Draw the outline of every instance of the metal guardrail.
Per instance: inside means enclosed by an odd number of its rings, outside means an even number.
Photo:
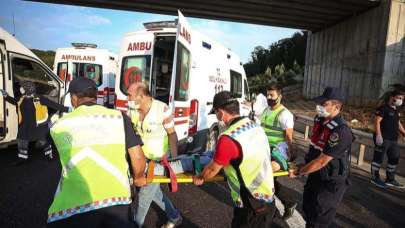
[[[366,147],[370,147],[374,148],[373,136],[371,133],[367,133],[359,130],[353,129],[352,130],[352,131],[356,139],[355,139],[354,143],[360,144],[359,145],[359,150],[357,159],[356,164],[360,166],[364,163],[364,156],[366,151]],[[310,128],[313,126],[313,118],[301,115],[295,115],[295,122],[301,123],[305,126],[304,135],[304,140],[307,141],[309,137]],[[399,144],[400,150],[405,150],[405,144],[401,142],[397,143]]]

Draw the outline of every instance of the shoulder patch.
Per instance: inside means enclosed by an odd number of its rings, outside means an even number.
[[[336,146],[339,142],[339,138],[340,140],[339,134],[336,132],[335,132],[331,134],[329,138],[328,143],[331,146],[329,147],[333,147]]]

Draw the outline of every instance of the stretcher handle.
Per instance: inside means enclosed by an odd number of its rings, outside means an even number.
[[[168,175],[170,181],[169,186],[170,193],[171,192],[177,192],[178,188],[177,182],[177,178],[175,173],[172,169],[168,161],[167,156],[164,156],[161,161],[162,166],[165,168],[166,174],[167,175]]]

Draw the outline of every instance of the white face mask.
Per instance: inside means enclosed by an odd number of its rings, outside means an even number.
[[[135,110],[139,109],[140,105],[135,103],[135,101],[128,101],[128,108]]]
[[[326,107],[320,106],[322,105],[317,105],[316,107],[316,111],[318,115],[318,116],[323,117],[327,117],[331,114],[329,113],[328,113],[325,108]]]
[[[25,94],[25,89],[22,87],[20,87],[20,92],[21,94]]]
[[[395,99],[394,104],[393,102],[394,106],[398,107],[402,105],[403,101],[402,99]]]

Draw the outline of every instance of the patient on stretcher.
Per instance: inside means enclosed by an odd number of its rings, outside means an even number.
[[[193,155],[180,155],[174,158],[170,159],[169,160],[170,167],[171,167],[175,174],[186,173],[194,173],[195,171],[195,159],[199,159],[199,163],[201,166],[201,168],[203,168],[210,163],[211,160],[213,159],[214,153],[213,151],[207,151],[197,155],[199,156]],[[161,176],[165,175],[165,169],[161,164],[157,163],[155,163],[154,172],[153,172],[155,176]],[[144,171],[147,172],[147,170]]]
[[[288,156],[287,149],[288,151],[288,146],[286,142],[281,142],[283,143],[280,143],[275,147],[272,148],[271,155],[272,166],[273,172],[282,171],[288,171],[289,166],[288,163]]]

